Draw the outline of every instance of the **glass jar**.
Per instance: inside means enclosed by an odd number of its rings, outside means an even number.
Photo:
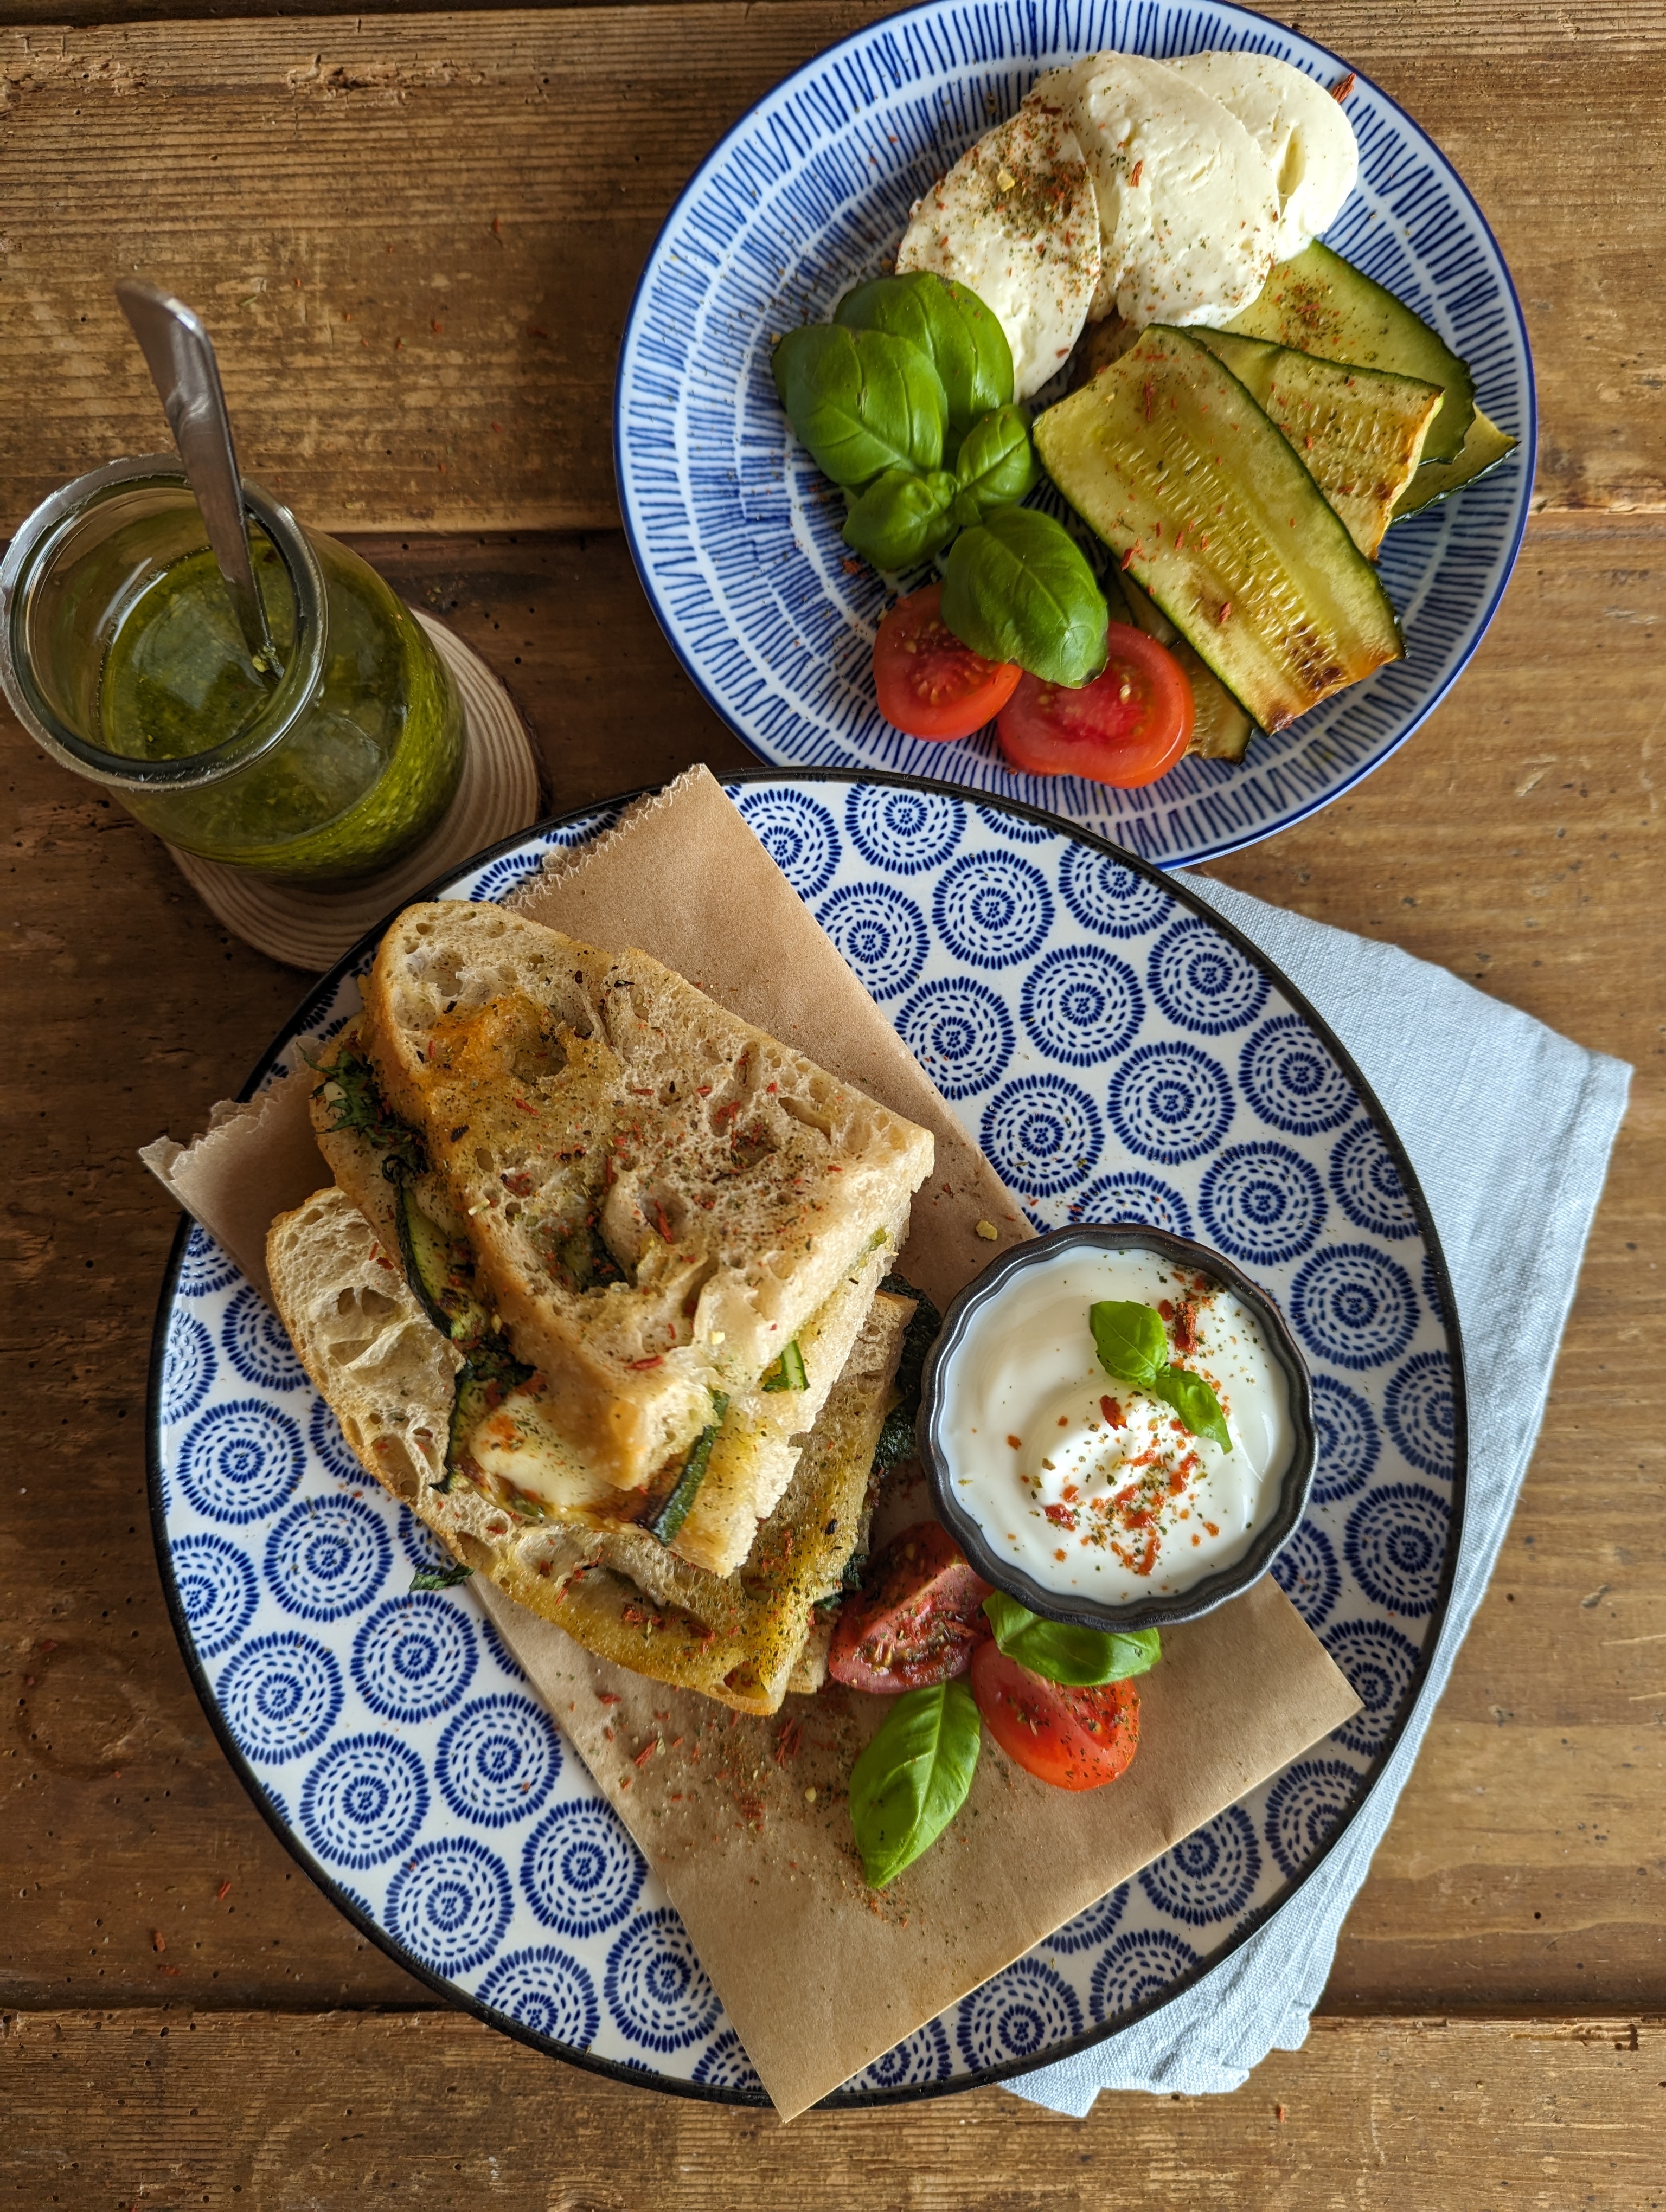
[[[63,764],[108,787],[139,821],[173,845],[207,859],[291,881],[340,884],[379,872],[416,846],[436,824],[455,793],[463,761],[464,713],[447,668],[419,623],[368,563],[331,538],[302,531],[287,510],[246,482],[252,554],[279,666],[264,672],[251,660],[181,466],[168,455],[110,463],[57,491],[23,524],[0,568],[0,685],[22,726]]]

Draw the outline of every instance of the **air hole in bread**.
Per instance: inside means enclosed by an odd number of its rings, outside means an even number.
[[[394,1435],[385,1435],[375,1441],[375,1462],[390,1486],[403,1498],[412,1501],[418,1494],[423,1483],[421,1470],[401,1437]]]
[[[835,1122],[835,1115],[813,1092],[809,1099],[786,1094],[780,1097],[779,1104],[783,1113],[791,1120],[806,1127],[813,1129],[824,1137],[830,1139]]]

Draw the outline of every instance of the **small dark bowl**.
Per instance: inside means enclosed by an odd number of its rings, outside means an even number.
[[[1207,1246],[1138,1224],[1123,1223],[1057,1231],[1006,1251],[953,1301],[923,1366],[916,1443],[938,1514],[979,1575],[1040,1616],[1067,1624],[1110,1631],[1170,1627],[1196,1620],[1245,1591],[1262,1577],[1302,1521],[1313,1480],[1318,1455],[1310,1382],[1304,1360],[1282,1315],[1264,1291],[1237,1267]],[[1014,1276],[1072,1248],[1146,1251],[1230,1289],[1252,1315],[1288,1386],[1294,1445],[1274,1514],[1238,1560],[1200,1581],[1184,1593],[1115,1604],[1063,1599],[995,1553],[954,1495],[939,1435],[945,1409],[945,1373],[975,1314],[1002,1293]]]

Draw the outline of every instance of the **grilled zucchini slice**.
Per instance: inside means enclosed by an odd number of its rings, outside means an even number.
[[[1478,407],[1460,455],[1452,462],[1424,462],[1396,502],[1392,520],[1399,520],[1450,495],[1485,475],[1517,449],[1519,441],[1491,421]]]
[[[1424,442],[1424,459],[1450,461],[1458,457],[1474,413],[1474,384],[1468,368],[1429,325],[1391,294],[1326,246],[1315,242],[1292,260],[1274,267],[1258,300],[1224,327],[1230,332],[1267,340],[1329,360],[1416,378],[1441,386],[1444,399]]]
[[[1231,370],[1290,441],[1365,556],[1374,560],[1399,501],[1419,467],[1426,435],[1443,401],[1441,387],[1423,380],[1322,359],[1266,341],[1202,328],[1195,334]]]
[[[1044,412],[1033,426],[1037,449],[1054,483],[1262,728],[1276,732],[1322,700],[1403,653],[1398,621],[1379,580],[1288,442],[1232,374],[1191,331],[1152,325],[1133,349],[1086,386]]]

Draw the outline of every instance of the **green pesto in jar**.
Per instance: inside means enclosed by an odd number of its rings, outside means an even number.
[[[280,669],[264,672],[253,665],[211,551],[199,546],[149,568],[108,636],[96,689],[102,741],[108,752],[136,761],[173,761],[244,743],[253,757],[221,778],[193,787],[123,794],[132,812],[171,842],[204,857],[274,876],[318,883],[350,881],[386,866],[416,845],[435,825],[454,793],[462,763],[463,714],[448,673],[423,629],[382,580],[351,550],[318,533],[307,533],[324,579],[324,642],[317,678],[289,726],[264,748],[262,725],[277,712],[277,682],[297,653],[295,596],[280,550],[262,531],[251,530],[252,557]]]

